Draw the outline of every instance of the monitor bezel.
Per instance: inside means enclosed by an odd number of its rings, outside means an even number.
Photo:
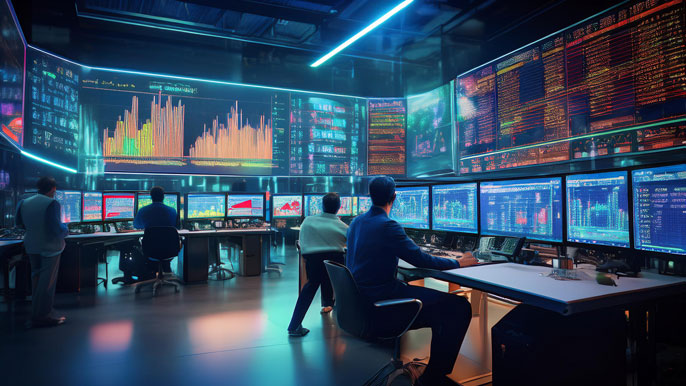
[[[227,204],[227,193],[202,192],[188,192],[184,194],[184,221],[187,222],[206,220],[226,220]],[[188,199],[190,195],[213,195],[217,196],[224,195],[224,212],[225,210],[224,216],[206,217],[198,217],[190,218],[188,215],[188,210],[189,206],[188,203]]]
[[[267,207],[267,203],[266,192],[227,192],[226,203],[225,217],[227,220],[232,219],[240,219],[244,218],[259,219],[266,219]],[[261,195],[263,199],[263,208],[261,216],[230,216],[228,210],[228,196],[238,196],[243,195],[250,196]]]
[[[84,222],[83,219],[83,192],[82,190],[62,189],[57,189],[56,192],[60,191],[61,192],[68,192],[77,193],[80,195],[79,216],[79,221],[74,221],[64,224],[79,224]],[[57,199],[55,196],[55,200],[57,201]],[[95,221],[90,221],[93,222],[97,222]]]
[[[82,215],[81,213],[82,223],[92,224],[103,223],[104,208],[103,193],[102,191],[82,191],[81,209]],[[96,220],[84,220],[85,207],[84,209],[85,201],[85,195],[88,193],[100,193],[100,219]]]
[[[448,183],[444,183],[434,184],[430,185],[430,198],[431,206],[430,210],[431,226],[431,230],[435,231],[448,232],[460,235],[479,236],[480,234],[480,215],[479,185],[479,181],[463,181],[465,182]],[[466,185],[469,184],[475,184],[475,199],[476,203],[475,207],[476,223],[476,230],[473,232],[452,230],[446,229],[436,229],[434,223],[433,205],[433,201],[434,187],[447,186],[462,185]]]
[[[271,219],[298,219],[298,218],[302,219],[304,215],[304,194],[270,194],[270,203],[271,215]],[[301,204],[301,214],[298,216],[275,216],[274,212],[275,208],[273,202],[275,197],[281,197],[284,196],[300,196]]]
[[[403,228],[419,230],[427,231],[428,230],[432,230],[431,215],[431,209],[432,205],[430,184],[421,184],[417,185],[410,185],[396,186],[395,191],[396,196],[399,189],[412,188],[426,188],[428,192],[428,200],[429,210],[427,222],[427,228],[421,228],[409,226],[405,226],[399,222],[397,223],[403,227]],[[389,218],[391,218],[389,212]],[[396,221],[398,220],[393,220]]]

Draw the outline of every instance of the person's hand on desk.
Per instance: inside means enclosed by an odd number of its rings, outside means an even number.
[[[473,256],[471,252],[466,252],[462,254],[462,257],[456,259],[459,263],[461,268],[472,266],[478,264],[478,260]]]

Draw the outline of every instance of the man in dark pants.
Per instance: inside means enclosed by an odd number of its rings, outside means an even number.
[[[178,215],[175,209],[164,204],[165,191],[161,186],[156,186],[150,189],[150,195],[152,203],[139,209],[134,219],[133,225],[137,229],[144,229],[150,227],[157,227],[161,226],[178,227],[177,220]],[[171,272],[171,261],[167,261],[163,263],[163,272]],[[153,265],[152,263],[151,267],[154,271]]]
[[[395,182],[391,177],[376,177],[370,184],[369,191],[373,205],[368,212],[356,218],[352,223],[348,232],[348,248],[347,265],[354,277],[361,293],[371,302],[397,298],[416,298],[422,301],[423,307],[411,329],[430,327],[432,331],[430,360],[425,372],[418,380],[418,385],[432,385],[455,384],[446,377],[452,370],[471,319],[471,307],[466,298],[421,287],[409,286],[395,278],[399,257],[417,267],[445,270],[469,266],[477,263],[476,259],[468,252],[457,260],[435,257],[425,253],[408,237],[401,226],[395,221],[388,217],[395,200]],[[384,320],[379,320],[375,325],[380,336],[383,331]]]
[[[38,194],[21,201],[18,206],[15,219],[17,227],[25,228],[24,247],[30,259],[31,265],[32,291],[32,314],[31,321],[28,326],[38,327],[59,325],[65,322],[66,317],[56,315],[53,305],[60,258],[61,254],[65,247],[64,237],[68,234],[68,229],[61,221],[60,205],[54,198],[56,190],[56,181],[50,177],[41,177],[37,184]]]
[[[343,263],[344,251],[348,226],[336,216],[341,204],[339,195],[335,193],[327,193],[322,200],[323,213],[315,216],[308,216],[301,225],[300,236],[300,244],[301,252],[305,261],[308,281],[303,287],[296,304],[288,330],[290,336],[305,336],[310,331],[300,325],[320,285],[322,289],[321,293],[322,313],[331,312],[334,303],[332,286],[323,262],[329,260]]]

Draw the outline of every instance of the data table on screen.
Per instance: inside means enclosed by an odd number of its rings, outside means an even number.
[[[298,217],[302,216],[302,196],[298,195],[274,195],[273,198],[273,217],[277,218],[290,217]]]
[[[567,241],[629,248],[630,244],[629,236],[629,224],[627,171],[566,176],[567,206]]]
[[[473,233],[478,233],[477,214],[477,183],[468,183],[466,184],[440,185],[432,186],[432,229],[436,230],[460,232]]]
[[[104,219],[105,221],[120,220],[130,220],[134,218],[135,200],[135,195],[126,193],[103,193],[103,207]]]
[[[304,216],[313,216],[322,213],[323,209],[322,205],[323,195],[319,194],[314,195],[304,195]]]
[[[190,219],[215,218],[221,218],[225,217],[226,211],[226,195],[222,194],[188,194],[187,197],[186,204],[187,218]]]
[[[358,199],[358,214],[361,214],[360,215],[365,213],[370,209],[372,205],[372,201],[370,197],[368,196],[359,196]]]
[[[163,205],[169,206],[178,211],[178,196],[175,194],[164,194]],[[149,194],[143,193],[139,193],[137,197],[137,205],[138,211],[145,206],[152,204],[152,200]]]
[[[686,164],[636,170],[632,172],[634,227],[634,243],[636,249],[665,253],[686,255]]]
[[[353,214],[353,200],[352,196],[340,196],[341,204],[340,208],[337,214],[337,215],[345,217],[354,215]]]
[[[227,217],[264,217],[264,195],[258,194],[254,195],[246,194],[229,194],[227,200]]]
[[[405,187],[396,189],[396,199],[390,213],[390,217],[395,220],[404,227],[420,229],[429,229],[429,187]]]
[[[73,223],[81,221],[81,203],[82,197],[80,191],[55,191],[55,199],[60,203],[61,219],[62,223]]]
[[[489,182],[480,183],[480,211],[481,233],[485,235],[494,235],[520,237],[525,237],[535,240],[555,242],[562,242],[562,192],[560,178],[543,178],[538,179]]]
[[[102,221],[103,210],[102,209],[102,198],[103,196],[101,192],[84,192],[83,197],[83,222]]]

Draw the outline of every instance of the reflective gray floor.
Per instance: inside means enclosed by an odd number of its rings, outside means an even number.
[[[56,307],[69,318],[66,324],[57,328],[25,330],[24,325],[30,311],[30,303],[17,303],[14,312],[9,312],[6,304],[0,304],[0,385],[322,385],[360,385],[389,359],[391,349],[358,340],[337,329],[331,316],[320,316],[318,296],[303,324],[312,330],[305,338],[288,338],[286,330],[297,295],[297,256],[291,248],[284,253],[286,265],[282,274],[268,273],[258,277],[239,277],[226,281],[211,281],[206,285],[185,286],[179,294],[166,287],[158,297],[152,298],[149,291],[134,296],[133,289],[111,284],[107,291],[101,286],[92,294],[57,294]],[[110,264],[110,278],[116,275],[116,264]],[[402,379],[393,385],[408,385],[409,381]]]

